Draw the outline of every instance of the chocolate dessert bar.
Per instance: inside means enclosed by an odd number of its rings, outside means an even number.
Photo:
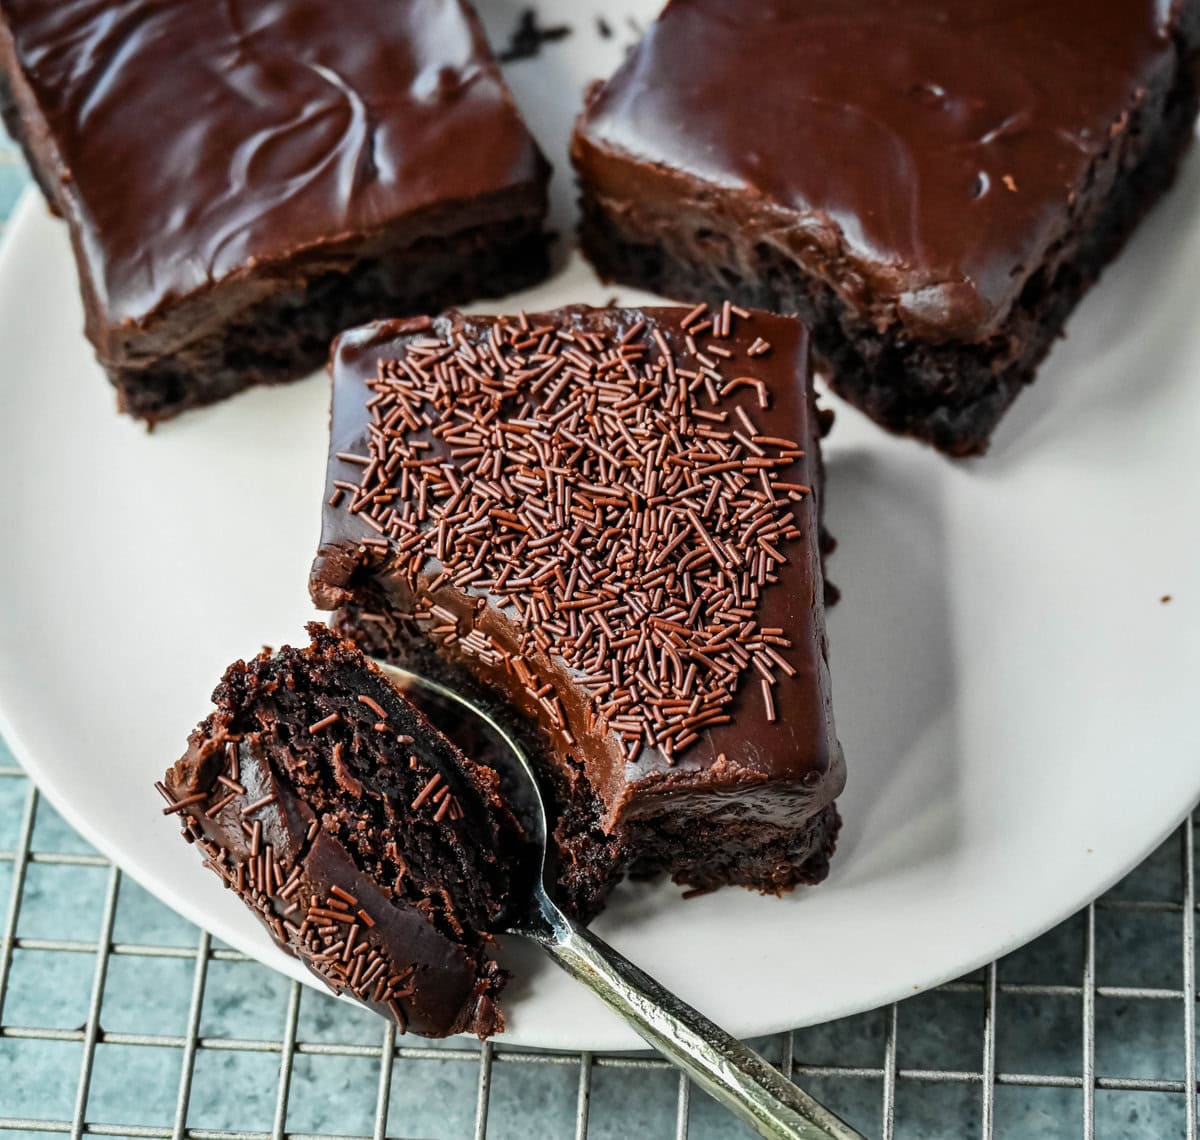
[[[86,331],[117,392],[120,409],[151,423],[253,385],[294,379],[322,365],[336,331],[379,315],[431,311],[481,295],[500,295],[535,282],[547,269],[544,219],[548,167],[526,129],[466,0],[358,0],[351,15],[337,0],[126,0],[0,0],[0,105],[7,128],[20,142],[51,207],[69,226],[82,286]]]
[[[585,914],[621,872],[666,873],[697,890],[733,882],[773,893],[825,877],[839,824],[834,801],[845,779],[832,716],[824,618],[821,437],[824,424],[811,387],[808,335],[799,321],[724,305],[643,310],[575,308],[510,318],[460,315],[382,322],[343,334],[334,347],[332,433],[322,535],[310,582],[314,600],[366,648],[465,692],[526,741],[553,790],[560,887]]]
[[[573,159],[583,191],[583,248],[602,276],[684,299],[723,298],[799,315],[809,324],[835,390],[887,428],[918,437],[955,456],[981,453],[1001,417],[1063,330],[1064,321],[1151,204],[1169,186],[1194,130],[1200,50],[1200,0],[958,0],[771,0],[738,6],[719,0],[672,0],[614,77],[592,90],[573,137]]]
[[[159,790],[210,868],[252,909],[277,942],[337,993],[345,993],[416,1034],[439,1037],[466,1031],[486,1038],[504,1027],[495,1001],[506,977],[493,959],[491,933],[504,914],[524,839],[504,803],[496,773],[466,758],[362,654],[320,625],[311,625],[312,645],[233,664],[213,696],[217,709],[192,734],[187,752],[169,771]]]

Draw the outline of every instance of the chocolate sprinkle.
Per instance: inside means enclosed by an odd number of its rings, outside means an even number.
[[[348,510],[385,538],[431,636],[507,667],[538,701],[547,721],[569,738],[565,713],[553,684],[536,674],[536,655],[561,660],[591,696],[586,731],[617,732],[631,761],[646,747],[658,748],[671,762],[709,726],[730,722],[729,706],[747,672],[759,673],[769,720],[778,718],[770,690],[778,671],[792,672],[782,631],[759,628],[755,613],[800,533],[792,507],[810,488],[784,479],[804,453],[794,442],[766,434],[754,420],[770,403],[770,390],[748,357],[770,351],[761,337],[738,357],[730,338],[735,321],[752,322],[753,316],[727,303],[714,312],[699,304],[680,322],[686,344],[672,347],[662,333],[640,320],[622,335],[498,318],[488,332],[458,330],[445,339],[431,333],[408,340],[402,358],[382,361],[370,387],[367,454],[343,458]],[[525,632],[518,657],[474,625],[475,611],[458,612],[448,597],[433,597],[441,586],[487,593]]]
[[[510,36],[509,43],[497,56],[504,64],[537,57],[545,44],[559,41],[571,35],[571,28],[566,25],[543,26],[537,11],[534,7],[526,7],[519,13],[517,22]]]
[[[308,734],[315,735],[320,732],[336,723],[340,720],[340,714],[336,711],[316,722],[308,727]]]
[[[359,694],[357,700],[369,709],[384,722],[387,720],[387,714],[381,705],[368,695],[364,694]]]

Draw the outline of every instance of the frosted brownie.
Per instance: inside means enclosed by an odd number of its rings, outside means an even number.
[[[957,0],[771,0],[739,6],[719,0],[672,0],[614,77],[592,90],[574,136],[573,157],[583,191],[583,245],[601,275],[681,299],[733,299],[803,317],[837,391],[886,427],[924,440],[953,455],[981,453],[1000,419],[1062,331],[1065,319],[1148,208],[1169,185],[1195,130],[1200,0]]]
[[[839,825],[834,801],[845,780],[832,715],[825,631],[820,440],[824,424],[811,388],[808,336],[799,321],[725,306],[642,310],[572,308],[511,318],[447,315],[434,320],[385,321],[341,335],[333,353],[332,435],[322,535],[310,582],[314,599],[368,649],[459,687],[524,736],[555,789],[560,883],[587,912],[622,871],[664,872],[698,890],[733,882],[773,893],[824,878]]]
[[[53,208],[68,224],[81,281],[86,330],[126,412],[151,423],[255,384],[293,379],[323,365],[336,331],[383,314],[432,311],[482,295],[500,295],[535,282],[547,269],[544,221],[548,170],[499,73],[474,13],[465,0],[358,0],[351,16],[338,0],[126,0],[0,0],[0,108]]]

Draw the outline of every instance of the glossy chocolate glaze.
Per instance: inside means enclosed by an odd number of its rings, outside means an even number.
[[[0,59],[53,203],[71,222],[84,284],[89,333],[107,364],[120,356],[123,338],[179,300],[223,282],[241,283],[240,305],[256,300],[249,278],[264,296],[307,273],[344,267],[385,240],[390,245],[486,222],[505,199],[540,198],[547,169],[498,73],[473,12],[463,0],[358,0],[351,9],[335,0],[0,0]],[[199,307],[179,336],[196,336],[221,315]]]
[[[613,79],[592,93],[576,134],[573,157],[587,189],[611,212],[646,210],[712,227],[781,248],[882,327],[898,321],[917,337],[982,341],[997,329],[1026,282],[1081,210],[1107,194],[1116,166],[1097,161],[1149,91],[1164,89],[1179,60],[1172,34],[1200,12],[1193,0],[1169,6],[1162,0],[953,0],[768,0],[745,6],[717,0],[673,0]]]
[[[777,721],[768,720],[756,672],[743,677],[732,705],[732,723],[711,728],[671,763],[659,749],[647,746],[629,762],[615,733],[589,729],[588,694],[564,663],[533,650],[522,656],[533,674],[552,683],[565,708],[570,740],[550,722],[530,692],[515,681],[510,670],[485,664],[461,645],[436,649],[496,689],[542,729],[557,754],[581,761],[606,810],[605,829],[668,810],[671,816],[753,820],[764,828],[795,831],[834,800],[844,784],[843,764],[833,725],[824,623],[820,535],[820,426],[809,378],[809,345],[803,325],[790,319],[755,313],[751,319],[737,322],[727,346],[737,354],[737,374],[762,378],[770,389],[770,410],[762,411],[749,387],[721,403],[723,408],[740,405],[757,417],[762,431],[801,442],[806,451],[780,477],[815,488],[792,509],[802,537],[789,544],[789,561],[779,569],[779,582],[766,586],[757,615],[760,625],[783,627],[794,644],[788,656],[796,671],[776,686]],[[470,339],[485,338],[495,319],[451,314],[434,322],[381,322],[341,335],[332,357],[333,397],[330,460],[321,542],[310,582],[314,599],[323,609],[382,595],[398,611],[410,611],[440,571],[440,562],[428,558],[415,582],[394,557],[363,543],[379,537],[361,517],[329,503],[336,481],[356,478],[363,468],[338,458],[338,453],[366,454],[368,384],[382,363],[403,358],[408,341],[465,332]],[[507,604],[489,593],[442,585],[428,595],[433,603],[455,613],[463,637],[476,628],[509,656],[521,656],[522,627]],[[619,337],[643,318],[682,354],[686,334],[679,328],[686,309],[623,310],[577,308],[529,316],[530,323],[570,330],[607,330]],[[770,354],[751,360],[745,352],[759,335],[771,343]]]

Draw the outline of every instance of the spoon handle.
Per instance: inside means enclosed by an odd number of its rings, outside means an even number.
[[[760,1056],[684,1002],[594,934],[559,913],[554,915],[553,929],[535,938],[557,964],[600,997],[647,1041],[692,1078],[699,1086],[770,1140],[862,1140],[861,1136],[795,1085]]]

